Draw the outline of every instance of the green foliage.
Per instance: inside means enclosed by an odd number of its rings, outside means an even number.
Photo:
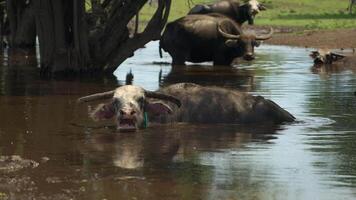
[[[86,12],[91,12],[92,6],[91,1],[89,0],[85,0],[85,8]]]
[[[4,193],[0,192],[0,200],[7,200],[8,198],[8,196]]]

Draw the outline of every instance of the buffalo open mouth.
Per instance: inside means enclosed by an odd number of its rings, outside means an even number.
[[[133,119],[121,119],[120,121],[119,119],[118,126],[118,130],[123,131],[136,131],[137,127],[136,126],[136,121]]]
[[[320,58],[315,58],[314,61],[314,65],[317,66],[322,66],[320,65],[324,64],[324,61]]]

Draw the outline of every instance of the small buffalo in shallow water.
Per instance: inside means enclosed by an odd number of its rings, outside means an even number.
[[[232,0],[223,0],[215,3],[206,5],[202,4],[197,5],[192,8],[189,12],[188,14],[198,14],[219,13],[225,15],[233,19],[238,23],[241,25],[245,22],[246,22],[247,20],[250,25],[254,24],[254,19],[256,15],[257,14],[261,11],[266,9],[265,7],[256,0],[251,0],[245,3],[246,4],[241,4],[240,1]]]
[[[356,71],[356,55],[354,51],[354,49],[352,55],[351,53],[345,54],[347,53],[337,53],[327,49],[318,49],[320,50],[312,51],[310,55],[314,60],[314,67],[317,68],[325,67],[329,69],[329,71],[341,71],[349,69],[353,70],[354,68]]]
[[[253,32],[246,31],[242,31],[241,27],[233,20],[221,14],[207,14],[205,15],[188,15],[168,24],[160,40],[160,55],[162,49],[169,53],[172,56],[172,65],[184,65],[186,61],[197,63],[212,61],[214,65],[230,65],[235,58],[241,57],[249,61],[254,59],[254,47],[259,46],[259,41],[271,38],[273,33],[273,29],[271,29],[270,33],[262,36],[257,35]]]
[[[314,64],[316,65],[327,64],[331,64],[342,59],[346,57],[347,56],[337,53],[330,51],[332,50],[326,49],[319,49],[315,51],[313,51],[311,52],[310,57],[314,59]]]
[[[101,99],[111,98],[110,102],[98,106],[91,114],[92,119],[98,120],[114,118],[119,130],[135,130],[146,127],[148,121],[158,123],[180,122],[203,123],[228,123],[241,124],[256,123],[279,124],[285,122],[291,122],[296,119],[288,112],[272,101],[259,96],[254,96],[244,93],[227,89],[215,87],[204,87],[190,83],[179,83],[163,88],[156,92],[147,91],[142,88],[137,86],[127,85],[119,87],[115,90],[108,92],[96,94],[80,98],[78,102],[86,102]]]
[[[335,50],[333,51],[326,49],[318,49],[320,50],[312,51],[310,55],[314,60],[314,64],[311,69],[312,72],[320,75],[324,78],[328,78],[330,74],[338,73],[346,71],[350,71],[354,73],[356,73],[356,53],[352,52],[346,50],[340,51]]]

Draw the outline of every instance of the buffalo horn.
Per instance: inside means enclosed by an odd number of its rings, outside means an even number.
[[[263,11],[268,9],[262,4],[259,4],[258,6],[259,10]]]
[[[260,36],[256,36],[256,40],[266,40],[271,38],[274,32],[273,28],[271,26],[270,28],[270,32],[268,34]]]
[[[341,58],[347,57],[345,55],[332,52],[330,53],[333,57],[334,56],[340,59]]]
[[[165,100],[169,101],[175,104],[179,107],[181,106],[181,104],[180,100],[172,96],[160,93],[148,91],[145,91],[145,95],[147,96],[145,97],[158,99]]]
[[[224,21],[219,22],[218,26],[218,30],[221,35],[226,38],[231,39],[235,39],[235,40],[240,38],[240,35],[235,35],[224,32],[221,28],[221,24],[225,21],[229,21],[228,20],[224,20]]]
[[[111,90],[113,91],[102,92],[104,93],[99,93],[83,97],[79,98],[77,101],[77,103],[81,103],[86,102],[97,100],[108,99],[113,97],[115,90]]]

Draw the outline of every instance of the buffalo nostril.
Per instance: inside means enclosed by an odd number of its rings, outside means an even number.
[[[129,109],[122,109],[119,111],[121,116],[128,116],[133,115],[137,112],[136,111]]]
[[[254,55],[248,54],[244,56],[244,59],[248,61],[250,61],[254,59]]]

